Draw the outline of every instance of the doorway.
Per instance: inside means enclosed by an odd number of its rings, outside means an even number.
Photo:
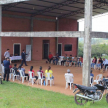
[[[62,43],[59,43],[58,46],[58,52],[59,56],[62,56]]]
[[[15,43],[14,46],[13,50],[14,49],[13,55],[14,53],[14,56],[20,56],[20,53],[21,45],[22,44],[18,43],[19,44]]]
[[[43,59],[47,59],[49,54],[49,40],[43,40]]]

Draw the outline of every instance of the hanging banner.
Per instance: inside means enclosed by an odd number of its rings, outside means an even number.
[[[26,55],[27,53],[26,57],[26,61],[31,61],[31,45],[26,45]]]

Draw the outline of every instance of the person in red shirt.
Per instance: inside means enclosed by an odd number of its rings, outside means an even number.
[[[52,56],[51,52],[49,52],[48,60],[50,64],[51,62],[52,59],[53,61],[53,54]]]

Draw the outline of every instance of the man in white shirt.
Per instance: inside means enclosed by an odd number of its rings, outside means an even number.
[[[9,58],[10,56],[9,49],[7,49],[7,50],[4,54],[4,56],[5,58]]]
[[[103,59],[103,68],[105,71],[106,67],[107,65],[108,67],[108,60],[104,58]]]
[[[70,73],[70,69],[67,69],[67,73],[65,73],[65,76],[68,75],[70,76],[70,81],[73,82],[73,77],[74,77],[72,73]],[[70,86],[70,83],[69,84]]]

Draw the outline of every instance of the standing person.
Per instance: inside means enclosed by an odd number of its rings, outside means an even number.
[[[22,61],[21,65],[23,65],[24,62],[26,67],[27,66],[28,66],[26,63],[26,55],[27,55],[23,49],[22,55],[21,53]]]
[[[9,82],[9,76],[10,70],[9,66],[11,63],[11,59],[7,58],[5,58],[7,59],[3,61],[3,63],[5,70],[4,76],[3,80],[5,81],[5,77],[7,82],[8,80]],[[7,75],[7,79],[6,76],[6,74]]]
[[[4,56],[5,58],[9,58],[10,56],[9,49],[7,49],[7,50],[4,54]]]

